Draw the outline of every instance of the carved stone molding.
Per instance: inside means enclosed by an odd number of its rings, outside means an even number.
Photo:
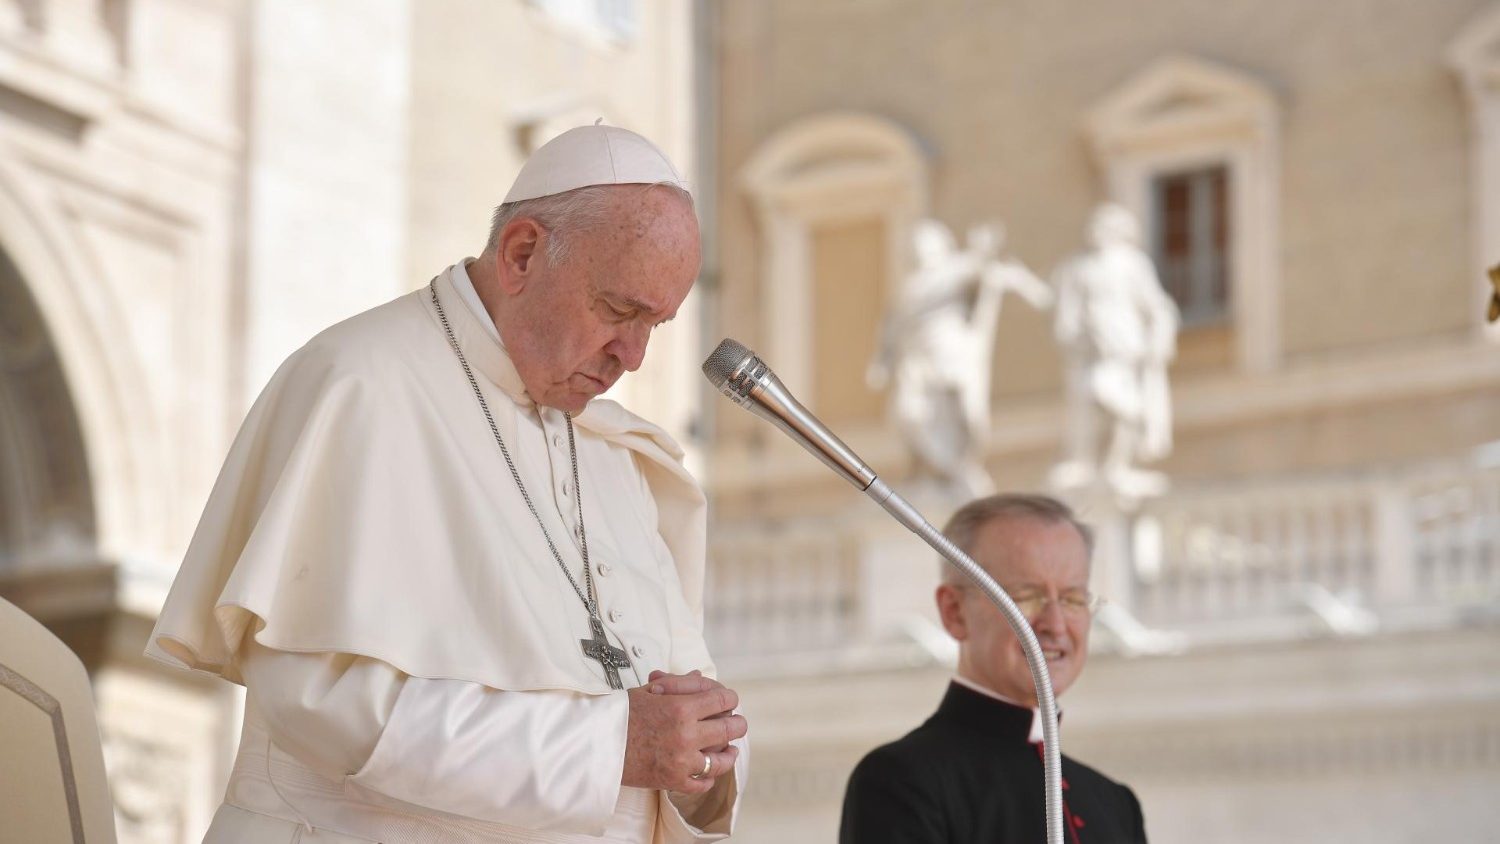
[[[1419,777],[1431,774],[1460,774],[1467,771],[1500,772],[1500,715],[1480,712],[1441,713],[1403,712],[1378,715],[1352,713],[1342,718],[1301,721],[1271,717],[1252,723],[1199,724],[1097,736],[1073,735],[1069,752],[1105,770],[1143,779],[1202,782],[1281,781],[1295,779],[1356,778],[1393,775]]]
[[[927,160],[913,136],[903,127],[873,115],[837,112],[806,118],[782,129],[762,144],[740,174],[741,186],[754,205],[765,250],[760,291],[768,315],[759,340],[783,381],[808,394],[814,390],[813,325],[813,230],[816,225],[868,218],[881,219],[886,234],[885,289],[891,290],[908,262],[906,234],[927,206]]]

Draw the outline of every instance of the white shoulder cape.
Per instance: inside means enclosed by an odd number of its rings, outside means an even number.
[[[502,689],[568,689],[593,694],[609,691],[579,656],[577,621],[536,603],[535,566],[506,564],[506,516],[516,535],[536,529],[525,509],[498,515],[496,500],[473,475],[474,454],[495,446],[424,288],[327,329],[286,360],[260,395],[230,450],[147,648],[149,657],[242,683],[234,658],[246,634],[277,651],[350,653],[379,659],[414,677],[464,680]],[[575,420],[581,437],[593,435],[630,451],[655,501],[659,533],[674,562],[662,571],[672,646],[669,671],[711,666],[701,635],[706,506],[701,489],[681,465],[682,451],[663,431],[607,400],[595,399]],[[501,424],[525,399],[510,361],[463,304],[446,274],[436,281],[446,312]]]

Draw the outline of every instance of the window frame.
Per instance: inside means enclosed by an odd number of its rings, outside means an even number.
[[[1157,237],[1152,206],[1153,184],[1159,176],[1222,165],[1227,168],[1229,201],[1226,211],[1232,230],[1228,256],[1231,284],[1226,325],[1233,331],[1234,359],[1240,370],[1253,373],[1274,372],[1281,360],[1279,220],[1279,105],[1269,86],[1245,73],[1188,56],[1167,56],[1152,63],[1100,100],[1087,114],[1086,130],[1105,177],[1107,196],[1133,212],[1142,223],[1144,244],[1153,244]]]
[[[1216,165],[1205,168],[1159,173],[1151,181],[1150,213],[1142,229],[1151,233],[1151,239],[1147,241],[1148,250],[1156,264],[1165,291],[1176,303],[1181,314],[1183,329],[1220,326],[1232,321],[1233,267],[1230,261],[1235,237],[1233,221],[1228,212],[1232,197],[1229,184],[1229,173],[1227,165]],[[1190,260],[1201,258],[1196,252],[1202,232],[1199,225],[1222,226],[1225,230],[1222,247],[1216,243],[1209,244],[1220,267],[1222,292],[1198,289],[1206,282],[1197,276],[1196,267],[1188,272],[1192,296],[1181,298],[1175,294],[1167,259],[1166,211],[1163,206],[1165,183],[1169,180],[1182,181],[1188,189],[1187,204],[1189,242],[1186,255]],[[1222,174],[1223,200],[1215,205],[1211,196],[1202,196],[1203,185],[1218,174]],[[1205,201],[1212,207],[1217,206],[1217,215],[1203,218]],[[1217,239],[1209,233],[1209,241]]]
[[[759,288],[764,317],[758,331],[767,359],[773,361],[781,380],[807,395],[816,395],[813,333],[813,229],[819,226],[879,218],[887,235],[884,285],[888,299],[894,299],[903,269],[910,266],[909,232],[927,209],[928,164],[912,134],[895,122],[868,114],[839,112],[805,118],[778,131],[758,148],[740,173],[740,185],[752,202],[762,247]]]

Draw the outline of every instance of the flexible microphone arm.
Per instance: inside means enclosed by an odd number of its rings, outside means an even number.
[[[1032,628],[1011,599],[977,563],[933,526],[913,506],[877,477],[876,473],[792,396],[767,365],[746,346],[726,337],[704,362],[702,369],[709,381],[730,400],[774,424],[807,450],[871,498],[973,580],[1002,613],[1019,640],[1032,674],[1042,720],[1047,844],[1063,844],[1060,755],[1055,698],[1044,656]]]

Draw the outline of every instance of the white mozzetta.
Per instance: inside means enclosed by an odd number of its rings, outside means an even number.
[[[607,690],[599,665],[584,658],[575,643],[587,631],[584,609],[561,574],[508,472],[424,288],[327,330],[287,361],[250,413],[220,476],[149,647],[154,657],[239,680],[232,656],[247,631],[268,647],[292,651],[343,651],[378,658],[416,676],[467,680],[506,689],[567,688],[596,695]],[[634,666],[636,684],[651,670],[712,669],[699,629],[703,555],[703,496],[677,460],[681,452],[661,431],[608,400],[596,400],[577,418],[579,466],[586,499],[617,505],[586,507],[592,560],[612,563],[615,574],[597,584],[607,629],[615,638],[645,648],[647,667]],[[566,446],[545,435],[548,411],[537,413],[507,356],[458,298],[451,273],[437,279],[445,310],[560,553],[575,571],[582,561],[569,518],[544,501],[565,480]],[[444,607],[446,628],[432,627],[430,612]],[[623,624],[608,623],[611,609],[619,609]],[[655,500],[639,495],[643,481]]]

